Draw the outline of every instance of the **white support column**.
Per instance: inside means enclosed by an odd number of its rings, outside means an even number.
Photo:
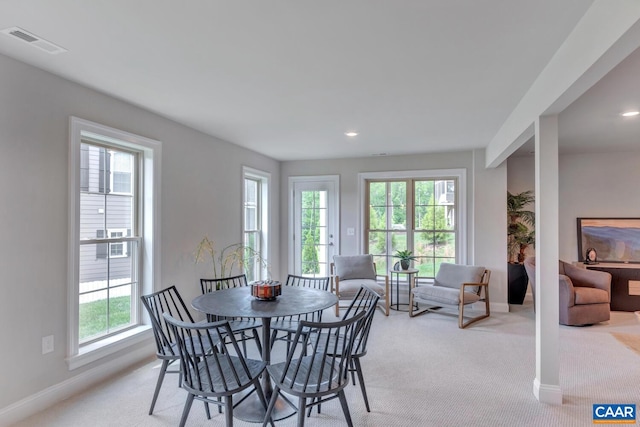
[[[559,233],[558,122],[557,115],[539,117],[535,124],[535,178],[536,248],[536,282],[535,286],[536,326],[536,376],[533,389],[535,397],[542,403],[562,405],[562,393],[559,383],[559,302],[558,281]]]

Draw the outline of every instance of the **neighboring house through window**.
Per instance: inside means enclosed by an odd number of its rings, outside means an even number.
[[[70,231],[69,338],[69,362],[70,370],[116,350],[126,338],[129,342],[139,332],[146,329],[139,304],[139,295],[153,291],[153,278],[159,275],[157,239],[159,232],[157,197],[159,189],[160,143],[149,139],[75,118],[71,118],[70,182],[71,200]]]

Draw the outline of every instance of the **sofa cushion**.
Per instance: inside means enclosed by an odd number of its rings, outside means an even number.
[[[480,283],[485,270],[485,268],[481,266],[470,266],[446,263],[442,263],[434,281],[434,286],[444,287],[456,289],[458,292],[462,283]],[[476,287],[468,287],[464,290],[467,292],[477,292],[479,287],[475,286]]]
[[[603,303],[609,303],[609,296],[607,292],[601,289],[586,287],[574,287],[575,295],[575,301],[574,299],[576,305],[594,304]]]
[[[435,303],[445,305],[459,305],[460,299],[460,293],[459,289],[450,288],[450,287],[430,285],[416,286],[412,291],[415,299],[422,300],[426,300]],[[464,304],[468,304],[476,302],[480,300],[480,298],[476,293],[464,292]]]
[[[338,283],[338,289],[340,297],[351,298],[355,297],[361,286],[365,286],[369,288],[376,293],[382,297],[386,296],[385,295],[385,286],[378,284],[376,280],[366,279],[358,279],[344,280],[340,279]]]
[[[355,255],[353,256],[334,256],[335,273],[341,280],[360,279],[371,279],[375,280],[376,276],[372,255]]]

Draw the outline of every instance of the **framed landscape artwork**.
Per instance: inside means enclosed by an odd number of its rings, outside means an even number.
[[[597,261],[602,262],[640,263],[640,218],[577,218],[578,256],[579,261],[584,262],[587,248],[593,248],[597,253]]]

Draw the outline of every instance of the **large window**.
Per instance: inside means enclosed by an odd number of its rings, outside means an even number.
[[[460,240],[459,213],[461,176],[455,174],[451,176],[381,177],[371,176],[364,179],[364,235],[364,252],[372,254],[379,274],[385,274],[399,260],[392,256],[399,250],[410,249],[417,258],[414,262],[414,268],[419,270],[418,276],[434,277],[442,262],[461,262],[462,251],[458,248]]]
[[[245,273],[249,281],[266,279],[268,275],[267,263],[268,255],[268,194],[269,174],[245,167],[243,171],[243,242],[245,249]]]
[[[154,277],[158,278],[157,258],[158,248],[153,242],[158,233],[157,200],[159,185],[160,146],[158,142],[72,117],[71,123],[70,178],[70,257],[69,364],[72,369],[114,351],[107,348],[123,340],[134,341],[132,337],[146,329],[138,302],[142,293],[151,291]]]
[[[140,172],[139,152],[125,150],[115,145],[106,145],[102,142],[85,136],[82,140],[80,151],[88,153],[88,163],[80,177],[89,181],[80,184],[79,253],[79,280],[78,301],[79,305],[78,336],[80,346],[138,324],[137,305],[132,297],[137,294],[139,276],[138,248],[142,238],[136,219],[139,211],[137,195],[139,191],[135,178]],[[119,177],[128,176],[128,185],[123,185],[126,179],[114,179],[117,164]]]

